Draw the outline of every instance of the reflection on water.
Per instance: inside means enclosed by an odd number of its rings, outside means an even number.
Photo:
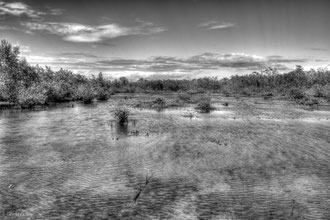
[[[115,130],[117,135],[121,135],[121,136],[123,135],[127,135],[128,133],[128,123],[116,123],[116,130]]]
[[[131,118],[128,122],[124,123],[118,123],[118,122],[114,120],[110,120],[108,121],[108,125],[110,126],[112,134],[115,136],[126,136],[130,134],[134,131],[136,131],[137,125],[138,120],[132,119]]]
[[[330,199],[330,166],[328,162],[330,158],[330,134],[329,112],[307,111],[275,105],[263,104],[253,105],[254,101],[239,101],[229,100],[229,107],[217,107],[219,111],[215,111],[209,114],[200,114],[191,107],[168,109],[162,111],[131,109],[130,120],[125,124],[118,124],[109,112],[116,107],[115,99],[107,102],[94,103],[92,106],[75,104],[73,108],[54,108],[46,111],[0,112],[0,214],[8,212],[21,212],[32,213],[36,219],[220,219],[287,219],[291,218],[304,219],[330,219],[329,203]],[[153,175],[147,187],[143,188],[148,171]],[[135,204],[131,203],[140,189],[144,189]]]

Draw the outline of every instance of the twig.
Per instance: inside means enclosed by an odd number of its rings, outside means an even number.
[[[144,186],[139,190],[133,200],[133,201],[135,204],[138,199],[141,193],[150,182],[152,176],[148,176],[148,174],[147,174]]]

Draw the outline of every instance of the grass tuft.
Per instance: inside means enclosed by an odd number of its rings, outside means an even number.
[[[211,103],[210,99],[203,99],[205,100],[201,100],[196,104],[198,105],[194,108],[204,113],[206,113],[210,112],[210,111],[215,109],[211,104]]]
[[[127,122],[128,122],[128,118],[130,114],[130,111],[128,109],[124,108],[117,108],[114,113],[114,115],[115,119],[119,122],[117,123],[123,124]]]

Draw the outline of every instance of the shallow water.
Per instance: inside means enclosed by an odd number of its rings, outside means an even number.
[[[119,126],[113,119],[111,111],[117,106],[126,102],[121,96],[115,96],[112,100],[86,105],[75,103],[73,108],[59,107],[43,111],[0,112],[0,219],[193,219],[330,219],[330,135],[330,112],[326,110],[318,111],[306,111],[283,101],[250,99],[214,98],[217,110],[207,114],[198,113],[190,106],[160,111],[132,108],[129,124]],[[150,182],[143,188],[147,176],[151,177]],[[230,106],[225,107],[220,103],[228,101]],[[143,189],[136,202],[133,198]]]

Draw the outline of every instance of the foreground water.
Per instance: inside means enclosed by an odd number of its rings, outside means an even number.
[[[100,102],[89,105],[75,103],[72,108],[58,107],[44,111],[0,112],[0,219],[214,219],[330,219],[330,112],[326,109],[311,111],[299,108],[287,102],[257,99],[214,98],[218,110],[208,114],[200,114],[191,107],[164,110],[160,111],[130,108],[132,113],[129,123],[121,126],[114,122],[111,111],[121,103],[127,102],[120,96],[106,102]],[[221,106],[222,102],[230,102],[228,107]],[[147,176],[151,181],[144,187]]]

